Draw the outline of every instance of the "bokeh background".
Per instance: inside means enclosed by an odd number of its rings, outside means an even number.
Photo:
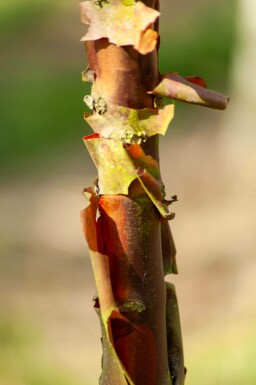
[[[93,385],[98,383],[101,350],[98,320],[92,308],[92,300],[95,290],[87,247],[80,230],[79,211],[86,205],[80,191],[83,187],[90,184],[97,173],[80,139],[90,131],[82,118],[85,107],[82,100],[88,89],[81,81],[80,73],[86,66],[83,44],[78,41],[85,32],[85,26],[80,23],[79,8],[75,0],[0,0],[0,42],[1,48],[0,71],[0,168],[1,172],[0,213],[0,385]],[[160,64],[162,71],[177,71],[183,75],[199,75],[205,79],[209,87],[232,96],[226,112],[214,111],[195,106],[176,104],[176,116],[161,144],[161,167],[168,195],[177,194],[179,199],[175,206],[176,218],[171,224],[178,251],[179,276],[167,277],[175,284],[178,291],[187,369],[187,385],[232,385],[237,384],[256,385],[256,258],[255,154],[256,136],[256,50],[256,3],[252,0],[162,0]]]

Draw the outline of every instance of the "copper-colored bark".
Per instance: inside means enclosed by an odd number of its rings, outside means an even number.
[[[84,190],[90,197],[90,204],[82,213],[83,229],[88,242],[98,295],[95,306],[101,324],[103,353],[101,385],[183,385],[185,374],[180,323],[177,300],[174,286],[164,281],[164,276],[171,273],[177,274],[175,243],[167,220],[174,217],[167,207],[178,198],[166,199],[159,168],[159,134],[164,134],[173,115],[174,105],[161,108],[161,97],[165,96],[173,99],[223,110],[229,101],[227,97],[207,89],[204,81],[198,77],[182,77],[173,71],[161,76],[158,69],[159,27],[159,0],[141,0],[146,5],[134,0],[89,0],[82,3],[82,20],[90,29],[82,40],[91,39],[85,43],[89,69],[83,72],[83,80],[93,82],[91,94],[86,96],[84,100],[93,111],[91,115],[87,114],[86,119],[95,133],[83,138],[98,170],[98,178],[93,187]]]
[[[119,357],[134,383],[140,385],[167,385],[171,383],[168,366],[166,330],[165,290],[161,243],[161,222],[159,214],[139,183],[135,181],[130,188],[130,196],[106,195],[100,197],[99,206],[100,215],[98,222],[104,246],[104,252],[109,258],[109,266],[113,292],[116,304],[128,320],[139,328],[134,328],[123,320],[111,320],[111,327],[115,348]],[[158,84],[159,80],[157,54],[156,50],[145,56],[141,55],[132,47],[118,47],[109,43],[106,38],[85,43],[89,61],[89,68],[95,72],[95,80],[92,92],[96,92],[109,103],[139,109],[153,107],[153,97],[147,93]],[[158,162],[158,135],[148,140],[143,146],[145,152]],[[136,308],[136,303],[141,305],[142,311],[131,311],[132,307]],[[101,377],[101,384],[108,385],[107,380]]]
[[[153,97],[146,93],[158,84],[159,80],[157,61],[157,54],[156,50],[145,56],[140,54],[133,48],[129,46],[123,47],[119,47],[109,43],[107,39],[100,39],[95,41],[90,41],[86,43],[86,49],[88,57],[90,69],[95,70],[96,79],[94,85],[94,89],[105,99],[107,103],[111,103],[138,109],[145,108],[153,108]]]
[[[105,196],[100,197],[100,215],[99,219],[105,247],[105,253],[109,256],[110,273],[113,291],[116,303],[128,320],[139,328],[132,328],[123,321],[112,321],[113,335],[118,354],[135,384],[145,385],[168,384],[168,371],[165,317],[165,290],[164,277],[161,253],[161,232],[159,216],[151,201],[146,197],[132,199],[125,196]],[[135,310],[139,307],[139,311]]]
[[[165,273],[176,272],[175,248],[168,222],[161,215],[143,187],[143,183],[147,186],[152,185],[152,192],[160,203],[163,199],[162,192],[163,188],[161,177],[154,178],[150,173],[146,173],[144,167],[138,168],[136,164],[136,156],[141,153],[151,157],[152,168],[159,168],[159,159],[158,134],[145,139],[140,145],[123,144],[127,152],[136,151],[132,156],[132,161],[142,184],[137,178],[129,185],[129,195],[97,195],[91,190],[91,205],[83,213],[84,230],[89,244],[94,269],[99,269],[95,274],[99,299],[97,309],[101,321],[103,349],[103,368],[100,385],[122,385],[125,379],[128,384],[143,385],[172,385],[168,356],[166,316],[166,290],[164,278]],[[93,99],[103,98],[107,105],[118,105],[135,109],[155,108],[154,102],[155,96],[148,93],[159,84],[160,77],[158,66],[158,46],[150,53],[144,56],[131,46],[117,46],[111,43],[105,38],[85,42],[89,68],[94,72],[94,80],[92,88]],[[143,0],[146,5],[159,10],[159,0]],[[149,32],[148,46],[152,47],[152,38],[159,35]],[[158,20],[151,27],[158,32]],[[106,318],[105,314],[109,308],[112,313]],[[116,378],[111,378],[110,366]],[[104,147],[104,140],[98,142],[100,152],[100,142]],[[104,290],[109,292],[104,294]]]

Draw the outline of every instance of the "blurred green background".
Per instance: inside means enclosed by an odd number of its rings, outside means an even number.
[[[0,385],[91,385],[97,383],[100,372],[100,334],[98,321],[92,307],[92,298],[95,290],[87,248],[80,231],[79,214],[85,203],[80,191],[94,179],[96,172],[80,139],[90,130],[83,120],[84,104],[82,100],[88,89],[81,81],[81,72],[86,66],[83,44],[78,41],[84,35],[86,27],[80,23],[79,7],[76,1],[61,0],[52,1],[10,0],[0,3],[1,52],[0,71],[1,96],[0,163],[1,179],[0,208]],[[162,0],[160,67],[162,72],[177,71],[183,75],[199,75],[204,78],[210,88],[231,95],[231,102],[226,112],[213,111],[189,105],[176,104],[176,116],[162,144],[161,160],[163,177],[169,194],[177,193],[179,200],[175,207],[176,217],[172,227],[177,246],[180,276],[170,278],[175,284],[178,292],[183,330],[188,385],[209,385],[243,383],[252,385],[256,384],[255,274],[256,270],[255,251],[255,189],[255,134],[256,122],[254,105],[256,84],[253,75],[256,61],[253,41],[256,34],[252,15],[256,12],[253,0],[213,0],[176,1]]]

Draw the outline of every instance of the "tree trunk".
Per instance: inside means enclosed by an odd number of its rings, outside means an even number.
[[[83,74],[84,81],[93,81],[91,95],[85,96],[85,101],[93,111],[92,115],[85,113],[85,118],[95,132],[83,139],[98,170],[98,177],[93,186],[84,190],[91,203],[82,213],[84,231],[88,244],[98,292],[95,302],[95,307],[101,323],[103,352],[101,385],[182,385],[184,381],[183,353],[178,308],[174,285],[165,283],[164,275],[177,272],[175,257],[176,252],[168,221],[174,217],[167,207],[178,198],[166,199],[159,168],[159,134],[164,135],[174,111],[173,104],[162,107],[161,95],[215,108],[225,108],[227,98],[205,90],[205,85],[200,78],[183,78],[167,74],[165,78],[160,76],[158,66],[158,56],[159,38],[158,34],[159,0],[147,0],[143,2],[132,0],[89,0],[82,3],[82,21],[90,26],[84,38],[88,60],[88,68]]]

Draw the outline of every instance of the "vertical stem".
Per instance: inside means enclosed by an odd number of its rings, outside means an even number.
[[[165,282],[164,276],[171,273],[177,274],[176,249],[167,220],[173,219],[174,215],[168,211],[168,205],[178,199],[174,196],[167,202],[159,168],[159,134],[164,135],[173,114],[173,105],[161,107],[161,97],[167,97],[212,108],[225,109],[229,99],[225,96],[206,89],[206,83],[199,77],[182,77],[172,72],[160,76],[158,67],[159,29],[159,0],[87,0],[82,3],[82,21],[91,26],[84,37],[88,63],[88,74],[84,73],[84,78],[93,82],[91,94],[86,96],[84,100],[93,111],[92,115],[86,114],[86,119],[95,133],[83,138],[98,170],[98,178],[93,187],[85,189],[85,193],[90,195],[90,205],[81,213],[85,236],[88,241],[98,294],[95,306],[102,329],[103,358],[100,385],[168,385],[183,385],[185,374],[181,333],[178,305],[174,286]]]
[[[83,219],[85,234],[89,244],[99,298],[95,306],[101,320],[103,351],[103,369],[100,381],[100,385],[122,385],[126,384],[147,385],[172,385],[168,358],[166,315],[166,290],[164,278],[164,268],[168,273],[173,269],[167,265],[175,265],[175,247],[166,220],[162,218],[139,179],[135,177],[129,186],[127,195],[118,193],[106,194],[110,180],[99,177],[96,191],[88,190],[91,195],[90,205],[83,213]],[[142,56],[132,45],[117,46],[105,38],[87,41],[85,45],[88,58],[89,68],[94,74],[94,82],[92,88],[92,99],[102,98],[108,107],[108,116],[111,120],[111,106],[126,107],[130,109],[154,109],[154,96],[147,93],[156,87],[159,82],[158,55],[157,47],[147,54]],[[139,144],[144,157],[139,158],[144,173],[146,162],[150,160],[150,165],[159,163],[158,133],[146,138]],[[106,141],[101,141],[101,136],[93,135],[87,139],[88,147],[97,140],[97,149],[93,148],[93,157],[98,159],[106,147]],[[154,9],[159,9],[159,1],[145,0],[145,5]],[[111,160],[119,167],[118,153],[113,150]],[[160,173],[153,177],[162,185]],[[162,249],[166,244],[169,251],[162,254]],[[158,21],[151,28],[158,32]],[[98,112],[94,110],[94,116]]]

